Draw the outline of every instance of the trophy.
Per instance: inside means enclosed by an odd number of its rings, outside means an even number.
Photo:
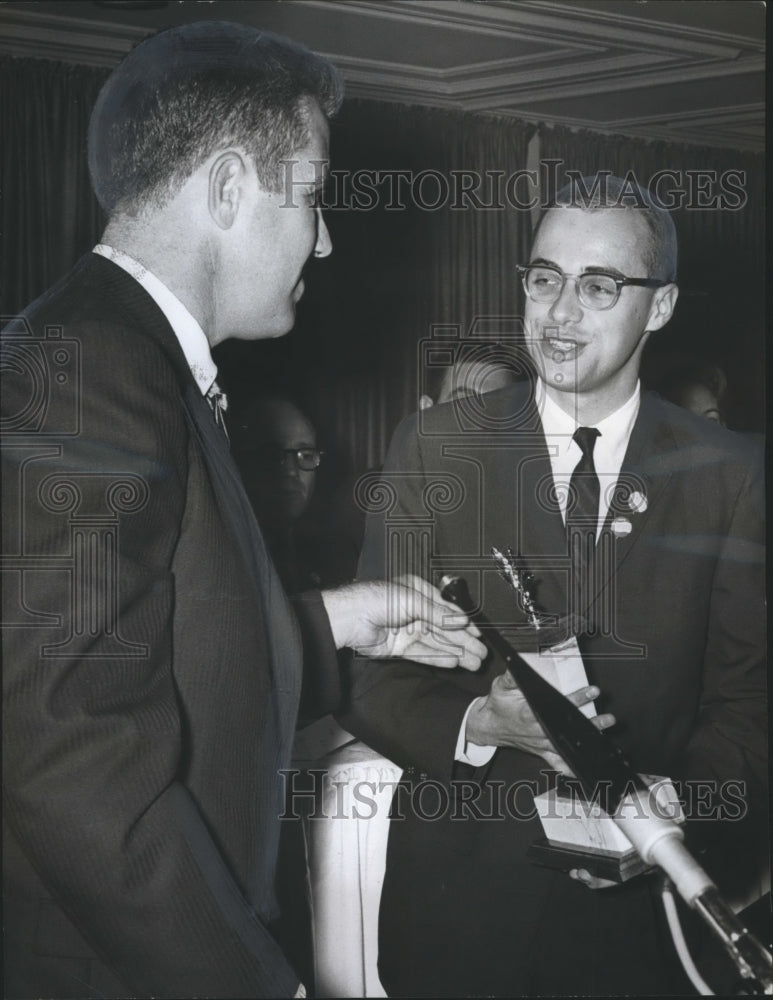
[[[592,773],[591,758],[601,747],[610,759],[624,765],[627,785],[634,773],[618,748],[589,722],[582,733],[570,717],[580,713],[590,719],[597,713],[592,702],[577,708],[562,697],[589,684],[575,634],[567,632],[567,622],[563,620],[555,627],[557,619],[538,608],[531,589],[534,578],[510,547],[501,550],[492,546],[491,553],[500,575],[513,590],[517,605],[529,625],[539,636],[540,653],[515,652],[497,632],[495,642],[490,625],[483,632],[491,645],[504,644],[500,652],[535,714],[554,741],[559,754],[563,751],[555,737],[556,719],[560,734],[571,733],[572,754],[583,746]],[[530,847],[529,856],[534,863],[563,870],[585,869],[592,875],[618,882],[623,882],[650,869],[607,811],[611,804],[596,789],[603,789],[603,782],[593,780],[588,788],[580,781],[559,774],[555,786],[534,799],[545,836]],[[663,815],[678,823],[684,823],[684,818],[675,788],[666,777],[636,775],[637,779],[649,789]],[[577,768],[575,755],[561,753],[570,765]],[[452,586],[458,587],[463,581],[457,581]]]
[[[578,708],[527,662],[526,654],[519,654],[475,607],[463,579],[446,577],[441,582],[441,594],[462,609],[479,626],[488,645],[500,655],[558,753],[571,768],[582,796],[570,798],[572,804],[580,802],[579,823],[572,827],[575,811],[555,807],[565,795],[566,782],[559,779],[550,808],[540,811],[546,837],[529,848],[534,863],[567,871],[579,866],[602,878],[622,882],[656,866],[672,881],[674,888],[723,946],[742,979],[742,993],[773,995],[773,955],[737,916],[709,876],[684,845],[684,832],[678,800],[667,779],[653,779],[635,772],[621,748],[581,712]],[[523,609],[530,605],[539,618],[524,573],[518,573],[518,600]],[[605,841],[604,822],[611,821],[625,840],[617,848],[598,846]],[[676,948],[692,981],[694,967],[683,954],[683,943]],[[572,843],[577,827],[586,832]],[[704,983],[700,980],[701,992],[710,992]]]

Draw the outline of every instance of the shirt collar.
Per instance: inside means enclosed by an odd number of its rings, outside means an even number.
[[[212,358],[209,343],[199,323],[168,287],[150,271],[123,251],[104,244],[94,246],[93,252],[107,258],[130,274],[151,296],[164,314],[179,342],[194,379],[203,396],[207,394],[215,381],[217,374],[217,368]]]
[[[594,425],[601,432],[596,447],[601,446],[605,452],[617,451],[623,445],[627,446],[640,406],[640,384],[638,380],[633,393],[623,405]],[[572,436],[579,425],[576,419],[564,411],[548,394],[542,380],[538,378],[536,396],[544,433],[546,437],[564,439],[563,451],[576,446],[572,440]]]
[[[605,442],[601,456],[608,455],[612,452],[625,452],[639,411],[641,394],[640,383],[637,381],[634,393],[621,407],[595,425],[601,434],[599,441]]]
[[[545,436],[551,438],[555,437],[565,438],[567,448],[572,441],[572,436],[578,425],[576,420],[555,403],[548,394],[542,380],[538,378],[536,396],[543,429]]]

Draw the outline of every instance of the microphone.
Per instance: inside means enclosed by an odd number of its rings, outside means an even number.
[[[459,577],[444,576],[441,580],[441,596],[455,604],[481,629],[484,640],[502,659],[555,748],[572,770],[590,800],[596,799],[630,841],[646,863],[659,866],[671,879],[682,898],[700,915],[727,950],[744,980],[758,983],[764,993],[773,995],[773,957],[741,922],[723,899],[716,885],[684,845],[684,832],[673,820],[663,814],[662,808],[628,760],[621,748],[525,661],[475,606],[465,580]]]

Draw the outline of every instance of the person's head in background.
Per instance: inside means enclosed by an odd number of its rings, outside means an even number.
[[[293,526],[307,509],[313,494],[322,454],[317,447],[317,436],[313,424],[297,405],[285,397],[271,396],[254,400],[240,408],[229,423],[234,457],[240,469],[246,490],[261,525],[268,534],[278,533]]]
[[[459,359],[455,363],[444,368],[432,389],[432,395],[424,394],[419,398],[419,409],[425,409],[435,404],[441,404],[461,398],[486,393],[511,385],[523,376],[504,350],[495,347],[484,353],[474,352],[468,357]]]
[[[664,372],[654,382],[654,387],[660,395],[679,406],[697,415],[726,426],[724,402],[727,385],[726,376],[720,367],[708,361],[696,358],[685,358],[675,362],[662,359]]]

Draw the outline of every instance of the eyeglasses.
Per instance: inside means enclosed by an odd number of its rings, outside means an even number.
[[[531,264],[515,266],[521,276],[524,289],[529,298],[536,302],[547,304],[555,302],[562,293],[568,277],[575,281],[579,301],[587,308],[594,310],[606,310],[612,308],[618,301],[622,288],[629,285],[656,289],[665,286],[668,282],[650,278],[628,278],[604,272],[585,272],[579,275],[564,274],[560,269],[545,265]]]
[[[315,448],[283,449],[276,447],[269,446],[261,449],[256,453],[259,460],[266,465],[283,466],[290,460],[294,461],[297,467],[302,471],[315,471],[320,465],[324,452]]]

